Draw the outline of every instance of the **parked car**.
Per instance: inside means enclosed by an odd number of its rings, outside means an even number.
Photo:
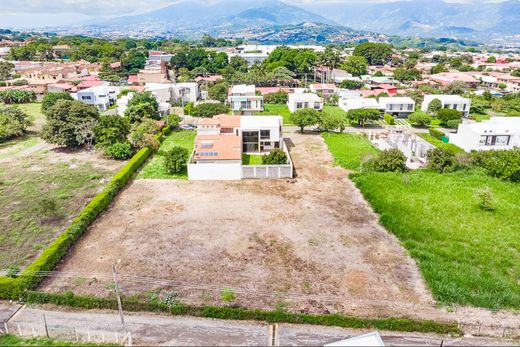
[[[180,124],[180,129],[185,130],[195,130],[198,128],[195,125],[191,124],[182,124],[181,126]]]

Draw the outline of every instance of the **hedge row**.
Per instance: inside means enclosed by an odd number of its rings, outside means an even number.
[[[292,313],[281,311],[269,311],[231,307],[222,307],[208,306],[204,307],[183,305],[177,305],[170,309],[164,304],[155,302],[151,303],[139,301],[138,297],[127,297],[122,299],[124,310],[129,311],[169,312],[174,315],[183,315],[210,318],[236,320],[248,320],[263,321],[273,323],[281,323],[304,324],[362,329],[373,329],[393,331],[416,332],[460,335],[457,322],[439,322],[428,320],[420,320],[397,318],[366,318],[335,314],[310,314]],[[48,303],[90,309],[117,309],[117,302],[115,298],[101,298],[89,296],[76,296],[72,292],[62,293],[49,293],[28,291],[26,297],[26,303],[41,304]]]
[[[443,137],[446,135],[441,131],[431,127],[427,130],[429,130],[430,135],[440,140],[442,140],[442,136]]]
[[[17,278],[0,277],[0,299],[16,299],[20,298],[25,290],[35,288],[44,277],[38,275],[38,272],[45,271],[52,271],[79,237],[85,232],[90,225],[105,209],[111,202],[118,193],[127,183],[136,171],[151,154],[153,150],[147,147],[144,147],[132,157],[124,167],[116,173],[103,190],[99,193],[84,207],[60,236],[55,240],[28,266],[21,272]],[[169,127],[166,127],[155,137],[160,143],[164,135],[170,132]]]

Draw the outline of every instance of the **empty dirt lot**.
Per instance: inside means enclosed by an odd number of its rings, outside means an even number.
[[[171,180],[137,180],[120,195],[108,211],[104,213],[77,244],[59,269],[60,273],[44,282],[43,288],[48,291],[72,290],[81,294],[113,295],[112,264],[121,259],[118,267],[124,294],[135,294],[153,290],[174,291],[183,302],[199,304],[219,304],[219,290],[228,286],[237,293],[236,303],[247,307],[270,308],[284,306],[301,312],[338,312],[377,315],[412,313],[412,307],[431,308],[432,300],[414,263],[395,238],[378,225],[377,218],[347,177],[347,170],[332,166],[332,159],[321,136],[290,133],[294,145],[291,151],[298,176],[295,180],[223,182],[194,182]]]

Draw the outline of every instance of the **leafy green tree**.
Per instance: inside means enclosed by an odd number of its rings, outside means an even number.
[[[175,146],[165,154],[164,165],[166,172],[171,175],[174,174],[179,173],[186,167],[189,157],[189,153],[187,149],[181,146]]]
[[[0,81],[7,80],[11,79],[13,75],[14,70],[14,66],[15,67],[13,63],[6,61],[0,61]]]
[[[364,82],[360,81],[350,80],[345,80],[341,82],[340,81],[339,87],[342,88],[351,90],[360,89],[364,86]]]
[[[487,63],[496,63],[497,60],[495,56],[491,56],[487,59]]]
[[[346,113],[333,113],[324,111],[320,117],[319,125],[320,129],[326,131],[338,129],[342,132],[348,125],[348,119]]]
[[[511,75],[516,77],[520,77],[520,68],[516,69],[511,72]]]
[[[440,63],[434,66],[430,69],[430,74],[436,74],[444,72],[448,72],[449,71],[447,67],[444,64]]]
[[[8,140],[14,137],[21,136],[25,131],[27,127],[30,123],[29,116],[23,111],[17,107],[11,106],[0,105],[0,143]]]
[[[212,86],[208,88],[208,94],[211,99],[221,101],[219,102],[224,102],[227,100],[228,94],[229,85],[227,82],[223,81],[212,85]]]
[[[172,128],[177,126],[181,121],[182,120],[181,117],[175,114],[170,114],[165,117],[165,119],[167,124]]]
[[[160,130],[160,126],[159,126],[157,121],[149,118],[144,118],[140,123],[136,123],[132,126],[129,138],[132,145],[136,148],[142,148],[146,146],[154,149],[158,148],[160,144],[154,137]]]
[[[78,101],[62,100],[58,100],[54,105],[46,111],[46,122],[43,127],[40,135],[42,139],[49,143],[68,147],[82,145],[81,141],[78,141],[78,134],[83,124],[92,120],[97,121],[99,117],[97,109],[93,106],[82,103]]]
[[[282,165],[287,164],[288,160],[287,156],[283,150],[278,148],[275,148],[270,152],[262,157],[262,161],[263,165]]]
[[[283,104],[287,103],[288,98],[288,94],[286,92],[282,91],[277,91],[279,92],[270,93],[265,95],[264,97],[264,101],[265,103],[274,104]]]
[[[226,113],[230,110],[228,106],[221,103],[202,103],[192,108],[191,115],[195,117],[211,117],[220,114]]]
[[[121,59],[123,69],[130,74],[135,74],[141,69],[143,69],[146,64],[147,56],[143,51],[136,49],[130,49]]]
[[[444,125],[448,125],[448,122],[454,120],[458,120],[460,121],[462,117],[462,112],[452,109],[442,109],[437,112],[437,117]]]
[[[301,132],[303,133],[305,127],[312,126],[318,124],[320,120],[320,116],[319,112],[313,109],[308,108],[304,108],[296,111],[290,115],[290,119],[292,123],[299,127]]]
[[[154,111],[153,112],[158,114],[159,106],[157,99],[156,99],[151,92],[147,91],[148,92],[144,92],[136,93],[128,103],[128,107],[140,104],[147,103],[151,105]],[[158,115],[153,115],[155,116],[153,116],[149,118],[159,119]]]
[[[9,90],[0,91],[0,102],[7,104],[19,104],[32,102],[36,100],[36,94],[32,91],[25,90],[7,89]]]
[[[402,82],[409,81],[420,80],[422,76],[422,74],[420,70],[414,68],[408,69],[401,67],[399,67],[395,69],[394,74],[394,78],[399,81]]]
[[[461,95],[465,93],[469,90],[469,88],[468,84],[462,81],[455,81],[451,83],[444,89],[444,94],[457,95]]]
[[[381,113],[379,110],[375,109],[352,109],[354,110],[349,110],[347,114],[347,117],[351,123],[354,122],[358,124],[359,126],[363,126],[364,127],[367,121],[372,121],[377,120],[381,118]]]
[[[341,67],[347,72],[353,75],[354,76],[359,76],[367,74],[367,66],[368,64],[366,59],[362,56],[349,56],[342,65]]]
[[[427,109],[429,114],[433,116],[436,116],[439,110],[441,110],[443,106],[441,100],[436,98],[437,99],[433,99],[429,104]]]
[[[248,66],[247,62],[243,57],[239,56],[232,56],[229,60],[229,62],[228,67],[237,72],[247,72],[248,70]]]
[[[41,105],[41,112],[45,114],[57,101],[62,100],[67,100],[72,101],[74,100],[70,94],[66,92],[59,92],[55,93],[51,92],[52,93],[48,93],[43,97]]]
[[[331,71],[338,67],[341,61],[341,57],[340,52],[336,49],[330,46],[325,47],[325,51],[321,52],[317,55],[317,63],[328,68],[330,72]]]
[[[130,132],[130,124],[128,118],[124,117],[116,116],[100,116],[97,124],[94,129],[94,133],[95,137],[96,145],[103,148],[114,144],[118,142],[124,142]]]
[[[154,110],[153,106],[149,103],[139,103],[141,104],[130,105],[125,111],[125,115],[130,121],[132,123],[140,122],[143,118],[154,118],[152,119],[158,118]]]
[[[271,79],[274,83],[279,84],[287,84],[293,82],[296,76],[297,75],[285,67],[281,66],[274,69],[271,73]]]
[[[391,45],[380,43],[365,42],[360,44],[355,47],[353,54],[355,56],[360,56],[364,57],[367,61],[369,65],[383,65],[391,60],[392,52],[393,49]]]
[[[426,127],[430,125],[432,121],[432,117],[426,113],[421,111],[416,111],[414,112],[408,116],[408,120],[410,123],[420,127]]]

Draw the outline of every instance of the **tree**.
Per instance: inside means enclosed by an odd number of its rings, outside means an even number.
[[[130,123],[127,117],[113,116],[100,116],[99,120],[97,124],[94,129],[94,133],[95,137],[96,145],[102,148],[112,145],[118,142],[124,142],[130,132]]]
[[[281,66],[274,69],[271,73],[271,79],[274,83],[279,84],[288,84],[294,81],[296,74],[289,70],[285,67]]]
[[[367,74],[367,66],[368,64],[366,58],[362,56],[351,56],[346,59],[346,61],[342,64],[342,68],[347,72],[353,75],[354,76],[359,76]]]
[[[448,72],[449,71],[446,66],[442,63],[440,63],[434,66],[430,69],[430,74],[436,74],[444,72]]]
[[[297,125],[302,133],[304,132],[304,128],[310,126],[318,124],[320,119],[320,115],[316,110],[308,108],[304,108],[296,111],[290,115],[290,119],[293,124]]]
[[[340,88],[342,88],[352,90],[356,89],[360,89],[364,86],[364,82],[360,81],[350,80],[344,80],[339,84]]]
[[[262,161],[263,165],[282,165],[287,164],[288,160],[286,154],[282,149],[276,148],[267,154],[262,157]]]
[[[189,158],[189,154],[187,149],[181,146],[175,146],[167,152],[166,151],[164,162],[164,167],[166,171],[169,175],[180,173],[184,168],[187,164]]]
[[[444,89],[444,94],[457,95],[461,95],[465,93],[469,90],[469,88],[468,84],[462,81],[455,81],[451,83]]]
[[[457,120],[461,120],[462,116],[462,112],[452,109],[442,109],[437,112],[437,117],[441,122],[442,124],[447,125],[449,121]]]
[[[192,108],[191,115],[195,117],[211,117],[220,114],[226,113],[230,110],[228,106],[221,103],[202,103]]]
[[[66,92],[59,92],[55,93],[51,92],[52,93],[48,93],[43,97],[41,107],[41,112],[45,114],[47,110],[51,108],[58,100],[68,100],[72,101],[74,100],[70,94]]]
[[[126,139],[123,141],[114,143],[105,147],[104,151],[105,155],[118,160],[124,160],[130,158],[133,152],[133,149],[131,143],[127,140]]]
[[[93,106],[82,103],[78,101],[62,100],[58,100],[54,105],[46,111],[46,122],[43,127],[40,135],[46,142],[62,146],[78,146],[82,144],[78,139],[78,133],[82,128],[83,124],[91,120],[98,120],[99,116],[97,109]]]
[[[496,63],[497,60],[495,56],[490,56],[487,60],[486,62],[489,63]]]
[[[159,142],[153,137],[160,131],[160,127],[157,122],[158,121],[148,118],[144,118],[141,123],[135,123],[132,127],[130,135],[130,141],[133,146],[137,148],[142,148],[146,146],[155,149],[159,147]]]
[[[136,49],[130,49],[121,59],[121,63],[124,70],[129,74],[136,74],[139,70],[144,68],[146,64],[147,56],[145,53],[140,50]]]
[[[359,126],[363,126],[364,127],[367,121],[376,120],[380,119],[381,118],[381,114],[380,110],[374,109],[353,109],[348,111],[347,116],[350,122],[354,122],[358,123]]]
[[[12,78],[14,69],[15,67],[13,63],[6,61],[0,61],[0,81],[8,80]]]
[[[229,85],[227,82],[223,81],[215,84],[208,88],[208,94],[211,99],[221,101],[219,102],[224,102],[227,100],[228,94]]]
[[[320,129],[327,131],[336,129],[340,129],[341,133],[347,127],[348,121],[346,113],[331,113],[324,111],[321,116],[319,123]]]
[[[130,121],[132,123],[140,122],[143,118],[158,118],[155,113],[152,105],[148,103],[142,103],[127,107],[125,111],[125,115]]]
[[[516,69],[511,72],[511,75],[516,77],[520,77],[520,68]]]
[[[266,94],[264,97],[264,101],[265,103],[274,104],[286,104],[288,99],[288,94],[285,92],[280,90],[280,91],[272,93]]]
[[[437,99],[433,99],[429,104],[427,110],[430,115],[435,116],[437,115],[438,111],[442,109],[443,106],[441,100],[436,98]]]
[[[156,98],[150,91],[144,92],[136,93],[128,103],[128,108],[141,104],[148,104],[152,107],[146,109],[151,110],[148,117],[154,119],[160,119],[159,110],[159,104]]]
[[[394,74],[394,78],[397,80],[401,82],[419,80],[421,79],[422,75],[421,71],[415,68],[408,69],[401,67],[399,67],[395,69]]]
[[[23,90],[11,89],[7,89],[9,90],[0,91],[0,102],[7,104],[15,104],[28,103],[33,101],[36,99],[36,95],[33,91]]]
[[[427,167],[431,170],[442,173],[454,171],[456,167],[456,161],[455,154],[450,150],[445,149],[437,147],[428,151],[426,154],[427,162]]]
[[[248,70],[248,66],[247,62],[243,57],[239,56],[232,56],[229,61],[228,67],[237,72],[247,72]]]
[[[412,124],[416,125],[420,127],[426,127],[430,125],[432,121],[432,117],[426,113],[421,111],[417,111],[415,112],[414,112],[408,116],[408,121]]]
[[[317,58],[317,62],[323,66],[327,67],[330,71],[331,71],[336,68],[339,64],[341,60],[341,57],[339,51],[338,51],[334,48],[328,45],[324,51],[318,54]]]
[[[10,139],[14,137],[21,136],[25,131],[30,122],[29,117],[24,111],[15,106],[8,106],[0,105],[0,143]]]
[[[176,127],[182,120],[183,119],[179,116],[175,114],[170,114],[165,117],[165,118],[167,125],[168,125],[172,128]]]
[[[392,46],[384,43],[378,43],[366,42],[360,44],[355,47],[353,54],[355,56],[361,56],[365,58],[369,65],[383,65],[391,60],[392,52]]]
[[[97,123],[97,119],[87,119],[78,124],[76,130],[76,139],[77,143],[81,146],[86,145],[87,149],[91,149],[95,138],[94,129]]]

